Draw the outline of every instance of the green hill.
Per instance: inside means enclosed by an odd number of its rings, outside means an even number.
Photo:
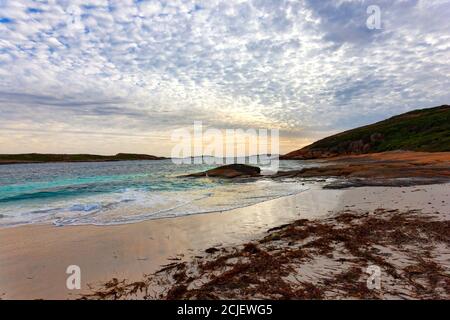
[[[94,162],[117,161],[124,161],[147,160],[156,160],[165,159],[165,158],[149,155],[141,154],[137,154],[119,153],[115,155],[109,156],[100,155],[82,154],[48,154],[31,153],[27,154],[6,154],[0,155],[0,164],[29,163],[61,162]]]
[[[434,152],[450,151],[450,105],[443,105],[438,107],[416,110],[392,117],[386,120],[340,133],[320,140],[299,150],[291,152],[281,157],[283,159],[306,159],[319,158],[349,154],[358,154],[399,150]]]

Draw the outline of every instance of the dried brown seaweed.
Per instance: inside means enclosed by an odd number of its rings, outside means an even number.
[[[143,298],[176,299],[244,299],[261,298],[284,299],[318,299],[341,298],[373,299],[386,297],[440,299],[450,299],[450,278],[448,266],[444,267],[441,262],[433,258],[433,252],[439,244],[449,250],[450,244],[450,221],[438,219],[438,215],[426,215],[414,210],[403,212],[396,210],[377,209],[370,213],[345,210],[325,220],[301,220],[268,230],[268,235],[258,241],[250,242],[240,246],[212,250],[204,257],[194,257],[190,262],[174,263],[165,266],[142,282],[129,284],[114,279],[86,298],[117,299],[126,298],[145,292]],[[370,265],[376,265],[382,270],[385,284],[381,291],[368,288],[366,268]],[[161,289],[157,295],[150,296],[146,291],[157,286]],[[321,263],[326,270],[320,270]]]

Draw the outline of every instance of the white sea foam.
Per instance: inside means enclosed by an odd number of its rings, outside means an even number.
[[[52,223],[60,226],[82,224],[104,225],[130,223],[150,219],[165,218],[204,213],[225,211],[300,192],[306,188],[297,180],[275,181],[269,178],[243,182],[209,178],[190,179],[179,177],[187,173],[204,171],[212,168],[207,165],[176,165],[169,161],[162,161],[86,163],[60,163],[16,165],[10,168],[0,166],[0,227],[35,223]],[[297,161],[280,161],[280,170],[299,169],[310,164]]]
[[[150,219],[168,218],[189,215],[226,211],[255,204],[264,201],[301,192],[308,188],[297,182],[277,182],[270,180],[260,180],[255,182],[241,183],[230,183],[209,188],[178,191],[151,191],[129,188],[119,192],[81,197],[77,199],[63,200],[52,203],[52,206],[36,208],[32,206],[11,207],[4,213],[0,222],[0,226],[8,226],[35,223],[52,223],[59,226],[91,224],[98,225],[106,225],[132,223]]]

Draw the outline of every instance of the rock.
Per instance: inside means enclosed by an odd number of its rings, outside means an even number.
[[[219,249],[212,247],[205,250],[205,252],[209,254],[212,254],[216,252],[221,251]]]
[[[186,175],[189,177],[220,177],[225,178],[246,177],[250,177],[259,176],[261,171],[260,167],[251,166],[243,164],[229,164],[231,165],[226,165],[216,168],[203,172]]]
[[[383,139],[383,135],[380,133],[373,133],[372,135],[371,133],[370,140],[371,142],[375,142],[382,141]]]
[[[365,143],[367,144],[364,144],[362,151],[362,153],[367,153],[369,152],[371,148],[371,144],[369,143]]]
[[[361,140],[352,141],[350,144],[348,149],[348,153],[355,154],[361,153],[364,146],[364,142],[360,139]]]

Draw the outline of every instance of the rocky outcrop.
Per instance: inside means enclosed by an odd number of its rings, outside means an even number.
[[[322,161],[323,165],[315,167],[308,167],[300,170],[284,171],[280,171],[270,177],[275,178],[307,178],[328,177],[341,178],[346,180],[344,184],[349,185],[348,179],[352,179],[353,184],[357,178],[360,185],[364,184],[369,185],[393,183],[391,185],[406,185],[438,183],[448,183],[450,180],[450,152],[430,153],[421,152],[393,151],[394,152],[374,153],[363,155],[356,155],[344,156]]]
[[[191,174],[186,177],[215,177],[225,178],[248,177],[252,177],[259,176],[261,171],[260,167],[251,166],[243,164],[229,164],[231,165],[226,165],[216,168],[202,172]]]

